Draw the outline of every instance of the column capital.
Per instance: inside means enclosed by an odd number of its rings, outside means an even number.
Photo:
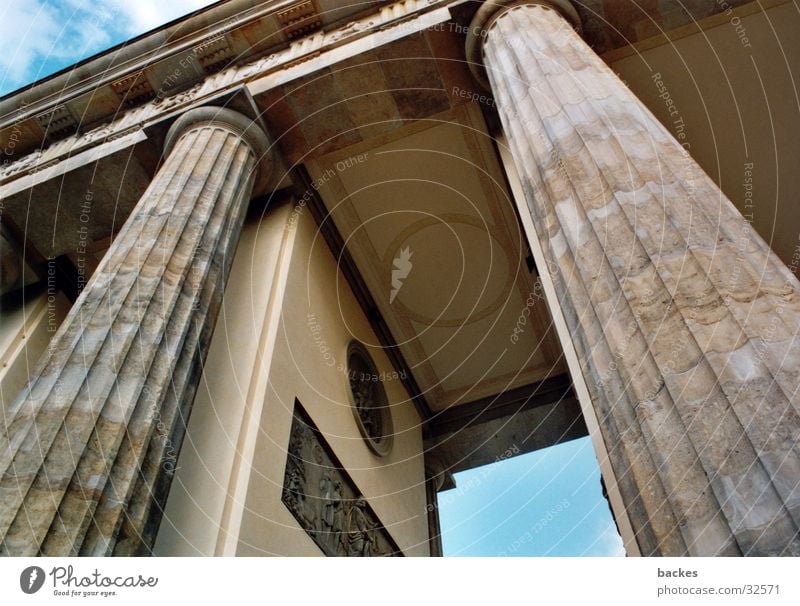
[[[434,482],[435,491],[439,492],[445,483],[446,477],[450,472],[449,470],[439,458],[434,455],[426,454],[424,464],[426,476]]]
[[[476,79],[486,90],[491,90],[484,63],[483,50],[483,43],[497,18],[513,8],[525,5],[537,5],[554,10],[571,23],[575,30],[581,33],[582,25],[578,13],[569,0],[486,0],[478,9],[470,24],[465,45],[466,55],[470,70]]]
[[[220,127],[230,131],[241,137],[254,153],[257,163],[257,173],[253,193],[257,194],[262,193],[272,172],[274,164],[273,153],[269,139],[264,131],[257,122],[241,113],[230,109],[214,106],[203,106],[190,109],[178,117],[168,130],[164,146],[164,156],[169,155],[178,140],[185,134],[195,129],[210,126]]]

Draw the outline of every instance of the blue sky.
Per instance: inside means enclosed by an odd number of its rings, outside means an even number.
[[[601,494],[599,469],[589,438],[583,438],[456,474],[457,488],[439,494],[440,518],[445,556],[623,556],[624,551],[605,500]]]
[[[0,5],[0,96],[75,63],[80,60],[122,42],[199,8],[212,4],[216,0],[1,0]]]
[[[458,488],[440,494],[440,508],[445,554],[453,555],[623,555],[622,546],[600,490],[598,468],[588,437],[458,474]],[[216,0],[3,0],[0,4],[0,96],[199,8],[212,4]]]

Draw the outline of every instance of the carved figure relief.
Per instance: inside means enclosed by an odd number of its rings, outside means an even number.
[[[158,96],[153,104],[157,109],[159,111],[165,111],[174,107],[188,103],[196,99],[203,84],[202,82],[195,84],[189,88],[181,92],[168,96]]]
[[[359,498],[350,510],[346,530],[347,544],[347,556],[363,557],[372,556],[374,547],[376,546],[377,540],[374,527],[366,512],[366,503],[363,498]]]
[[[361,557],[374,556],[399,556],[403,554],[358,489],[300,403],[296,400],[290,438],[281,499],[300,525],[314,541],[325,555]]]
[[[42,155],[42,151],[38,149],[7,165],[1,176],[10,176],[29,169],[35,165],[38,162]]]

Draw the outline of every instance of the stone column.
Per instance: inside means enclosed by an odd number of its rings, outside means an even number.
[[[175,122],[167,135],[165,161],[56,335],[31,382],[10,408],[0,442],[0,553],[11,555],[134,555],[148,552],[158,525],[245,212],[257,179],[261,183],[270,171],[265,133],[247,117],[227,109],[204,107],[188,111]]]
[[[800,414],[800,284],[682,147],[577,34],[578,16],[566,1],[547,2],[495,2],[483,4],[473,21],[468,53],[478,77],[488,79],[525,193],[521,212],[531,214],[586,379],[620,491],[643,555],[800,555]]]
[[[429,548],[430,557],[443,557],[443,545],[442,541],[438,499],[438,493],[441,489],[445,480],[445,472],[440,462],[432,457],[426,457],[425,470],[426,506],[428,522]]]

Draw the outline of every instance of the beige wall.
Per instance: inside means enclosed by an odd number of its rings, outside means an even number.
[[[294,399],[298,397],[396,542],[407,555],[428,555],[427,524],[420,419],[399,381],[386,381],[396,434],[391,454],[383,460],[373,455],[360,437],[349,403],[347,376],[337,369],[351,337],[373,344],[377,341],[307,209],[295,213],[288,205],[270,212],[262,221],[246,225],[204,372],[204,382],[195,404],[156,546],[157,554],[318,555],[322,554],[280,500]],[[309,326],[308,313],[313,313],[334,362],[324,356]],[[372,353],[380,372],[393,370],[382,350]]]
[[[27,384],[38,364],[39,360],[70,308],[69,302],[61,292],[51,296],[44,292],[16,305],[0,306],[0,409],[4,414],[19,393]]]
[[[800,236],[800,100],[795,86],[800,84],[800,13],[792,3],[785,3],[761,13],[741,17],[740,25],[746,32],[750,47],[743,46],[734,26],[727,19],[718,25],[621,59],[605,57],[631,88],[675,135],[679,131],[675,120],[683,119],[690,152],[744,214],[752,213],[753,226],[789,266]],[[670,116],[668,107],[652,78],[658,72],[678,114]],[[752,162],[753,198],[748,204],[745,193],[745,165]],[[795,262],[795,274],[800,273]]]
[[[270,326],[278,324],[271,319],[280,303],[280,287],[286,272],[281,270],[284,256],[292,241],[284,229],[292,206],[287,203],[264,216],[263,220],[248,222],[243,229],[192,412],[154,552],[163,555],[222,555],[229,549],[229,532],[237,533],[236,525],[230,529],[230,520],[236,509],[235,495],[242,480],[243,469],[252,457],[253,441],[250,418],[259,414],[268,368],[260,354],[271,350],[275,332],[270,340]]]
[[[420,419],[399,380],[384,383],[392,408],[395,435],[393,449],[388,457],[378,458],[370,452],[360,435],[350,407],[347,375],[336,368],[343,363],[348,342],[354,337],[367,344],[376,343],[376,338],[321,236],[309,212],[305,210],[298,215],[296,238],[270,380],[248,494],[238,553],[242,555],[277,553],[288,555],[316,555],[320,553],[280,500],[294,398],[298,398],[328,440],[337,456],[406,555],[427,555],[427,523]],[[314,313],[321,337],[335,358],[334,366],[324,357],[308,323],[308,313]],[[381,349],[371,350],[379,372],[392,372],[392,367]]]

